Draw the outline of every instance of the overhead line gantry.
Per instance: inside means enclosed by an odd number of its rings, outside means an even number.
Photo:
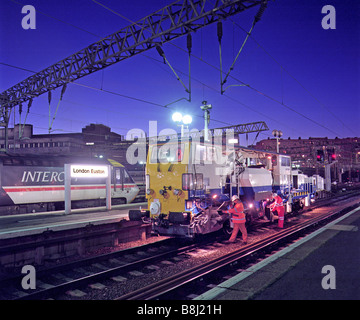
[[[267,5],[267,0],[179,0],[132,24],[112,34],[43,70],[31,76],[0,94],[0,125],[7,129],[12,108],[18,105],[22,108],[22,103],[29,101],[28,109],[30,108],[33,98],[67,84],[123,60],[173,40],[177,38],[256,6],[261,5],[260,10]]]

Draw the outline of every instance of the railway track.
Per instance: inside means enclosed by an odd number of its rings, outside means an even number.
[[[183,299],[187,287],[193,292],[194,281],[198,284],[199,279],[209,279],[218,273],[224,274],[224,269],[228,269],[233,272],[231,265],[235,265],[244,261],[250,261],[276,250],[281,246],[295,240],[313,229],[338,215],[337,209],[330,208],[331,212],[321,214],[310,220],[292,225],[284,230],[269,236],[262,237],[262,239],[232,252],[218,257],[212,261],[190,268],[175,272],[169,277],[163,276],[158,282],[151,272],[165,267],[165,265],[191,258],[194,251],[207,251],[217,243],[221,246],[224,237],[204,237],[201,241],[189,244],[180,243],[175,239],[169,239],[143,246],[94,257],[54,267],[37,272],[37,290],[22,290],[21,283],[22,275],[0,280],[0,299],[43,299],[47,298],[64,299],[64,292],[81,292],[82,288],[96,287],[102,281],[127,283],[129,274],[143,273],[143,277],[154,278],[154,281],[148,281],[149,285],[144,284],[140,289],[135,288],[130,292],[120,295],[116,293],[107,298],[112,299],[160,299],[165,296],[168,300],[171,297]],[[336,200],[338,205],[342,203],[344,208],[349,201],[351,195],[344,195]],[[267,228],[268,224],[264,223],[259,229]],[[179,295],[177,289],[182,289]],[[92,299],[89,295],[85,299]],[[201,281],[203,285],[207,281]],[[265,235],[270,232],[264,231]],[[334,202],[333,198],[330,202]]]
[[[35,291],[22,290],[21,286],[21,282],[24,275],[20,275],[0,280],[0,299],[7,300],[30,300],[50,298],[55,298],[67,292],[71,295],[73,289],[75,294],[78,289],[93,285],[103,280],[113,279],[113,281],[126,281],[129,274],[137,276],[138,271],[146,267],[157,269],[156,264],[166,263],[170,259],[205,245],[209,241],[205,239],[199,243],[180,242],[175,239],[168,239],[137,247],[123,250],[89,258],[57,266],[42,270],[36,273],[36,281],[37,287]]]
[[[287,228],[258,242],[245,246],[220,258],[218,258],[204,264],[182,272],[162,280],[157,283],[153,284],[117,298],[119,300],[163,300],[161,299],[173,300],[184,299],[185,296],[191,297],[190,293],[196,292],[200,294],[208,290],[207,285],[211,283],[212,285],[217,284],[223,281],[224,275],[230,275],[234,273],[234,269],[245,269],[247,265],[252,264],[257,260],[262,258],[308,234],[352,210],[360,206],[360,202],[342,210],[331,210],[302,223],[297,224]]]

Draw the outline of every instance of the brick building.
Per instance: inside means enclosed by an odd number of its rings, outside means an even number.
[[[144,163],[133,164],[129,164],[126,157],[126,152],[128,148],[135,141],[125,141],[123,136],[113,132],[112,133],[110,128],[101,124],[90,124],[84,127],[81,132],[77,133],[47,134],[34,134],[32,125],[28,124],[23,126],[17,125],[13,128],[8,128],[8,153],[25,154],[49,154],[53,155],[60,154],[66,154],[90,157],[100,157],[113,159],[119,162],[126,167],[135,181],[141,189],[141,194],[144,194],[145,185],[144,167]],[[5,128],[0,128],[0,151],[5,152]]]
[[[291,156],[293,167],[298,168],[308,174],[314,174],[316,173],[323,174],[324,168],[324,163],[337,161],[332,167],[333,175],[334,180],[340,181],[345,181],[351,178],[352,180],[359,181],[360,160],[360,138],[347,138],[341,139],[337,138],[333,139],[326,138],[316,138],[310,137],[306,139],[299,138],[297,139],[279,139],[279,152],[287,154]],[[276,138],[267,139],[260,141],[253,147],[260,150],[264,150],[276,152]],[[331,157],[332,153],[335,156]],[[322,155],[320,159],[319,154]]]
[[[56,134],[52,133],[48,134],[33,134],[33,126],[29,124],[23,126],[17,125],[13,128],[8,128],[8,151],[16,153],[56,154],[59,153],[75,153],[84,155],[95,156],[108,149],[114,144],[123,140],[123,136],[112,132],[110,128],[101,124],[91,124],[82,129],[82,133],[70,133]],[[3,151],[5,148],[5,130],[0,128],[0,147]]]

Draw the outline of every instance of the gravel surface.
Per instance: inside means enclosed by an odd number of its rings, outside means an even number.
[[[164,261],[160,261],[153,265],[119,275],[117,279],[107,279],[97,283],[79,289],[83,295],[79,297],[74,297],[67,293],[55,298],[62,300],[105,300],[117,298],[127,293],[137,290],[173,275],[203,264],[237,250],[243,245],[239,235],[237,243],[227,243],[225,238],[218,240],[214,237],[214,241],[206,246],[202,245],[197,248]],[[169,237],[150,237],[144,241],[140,240],[126,243],[122,243],[115,247],[105,247],[91,252],[87,252],[86,256],[94,256],[135,247],[167,239]],[[266,237],[278,232],[277,223],[270,225],[265,222],[257,224],[256,228],[248,229],[248,245],[259,241]],[[300,215],[290,216],[286,217],[285,227],[293,225],[311,218],[319,212],[317,209],[312,211],[304,212]],[[85,269],[96,271],[93,266],[89,266]],[[158,245],[161,246],[161,241]]]
[[[120,275],[128,280],[117,282],[111,279],[102,281],[103,286],[102,289],[93,289],[89,287],[79,289],[87,294],[83,296],[74,298],[68,294],[61,295],[58,299],[102,300],[113,299],[130,292],[141,288],[183,271],[203,264],[207,262],[232,252],[243,246],[241,239],[240,237],[236,243],[226,243],[226,237],[222,240],[216,241],[204,247],[198,249],[194,249],[189,252],[184,253],[176,257],[164,261],[160,261],[153,267],[147,267],[135,271],[140,272],[137,276],[129,273]],[[248,244],[259,241],[265,237],[277,232],[273,227],[265,227],[253,231],[249,230]],[[136,243],[127,243],[124,248],[146,244],[142,241],[136,241]],[[158,241],[167,237],[157,237],[155,238],[150,238],[146,241]],[[112,248],[104,248],[104,250],[109,250]],[[101,253],[105,253],[102,249]]]

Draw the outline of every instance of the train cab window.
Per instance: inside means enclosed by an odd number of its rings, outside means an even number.
[[[126,170],[124,170],[124,183],[134,183],[134,182]]]
[[[181,162],[183,158],[184,152],[184,144],[180,144],[174,143],[176,144],[166,144],[162,146],[154,146],[152,149],[150,161],[152,163],[159,163],[157,162],[164,163]]]

